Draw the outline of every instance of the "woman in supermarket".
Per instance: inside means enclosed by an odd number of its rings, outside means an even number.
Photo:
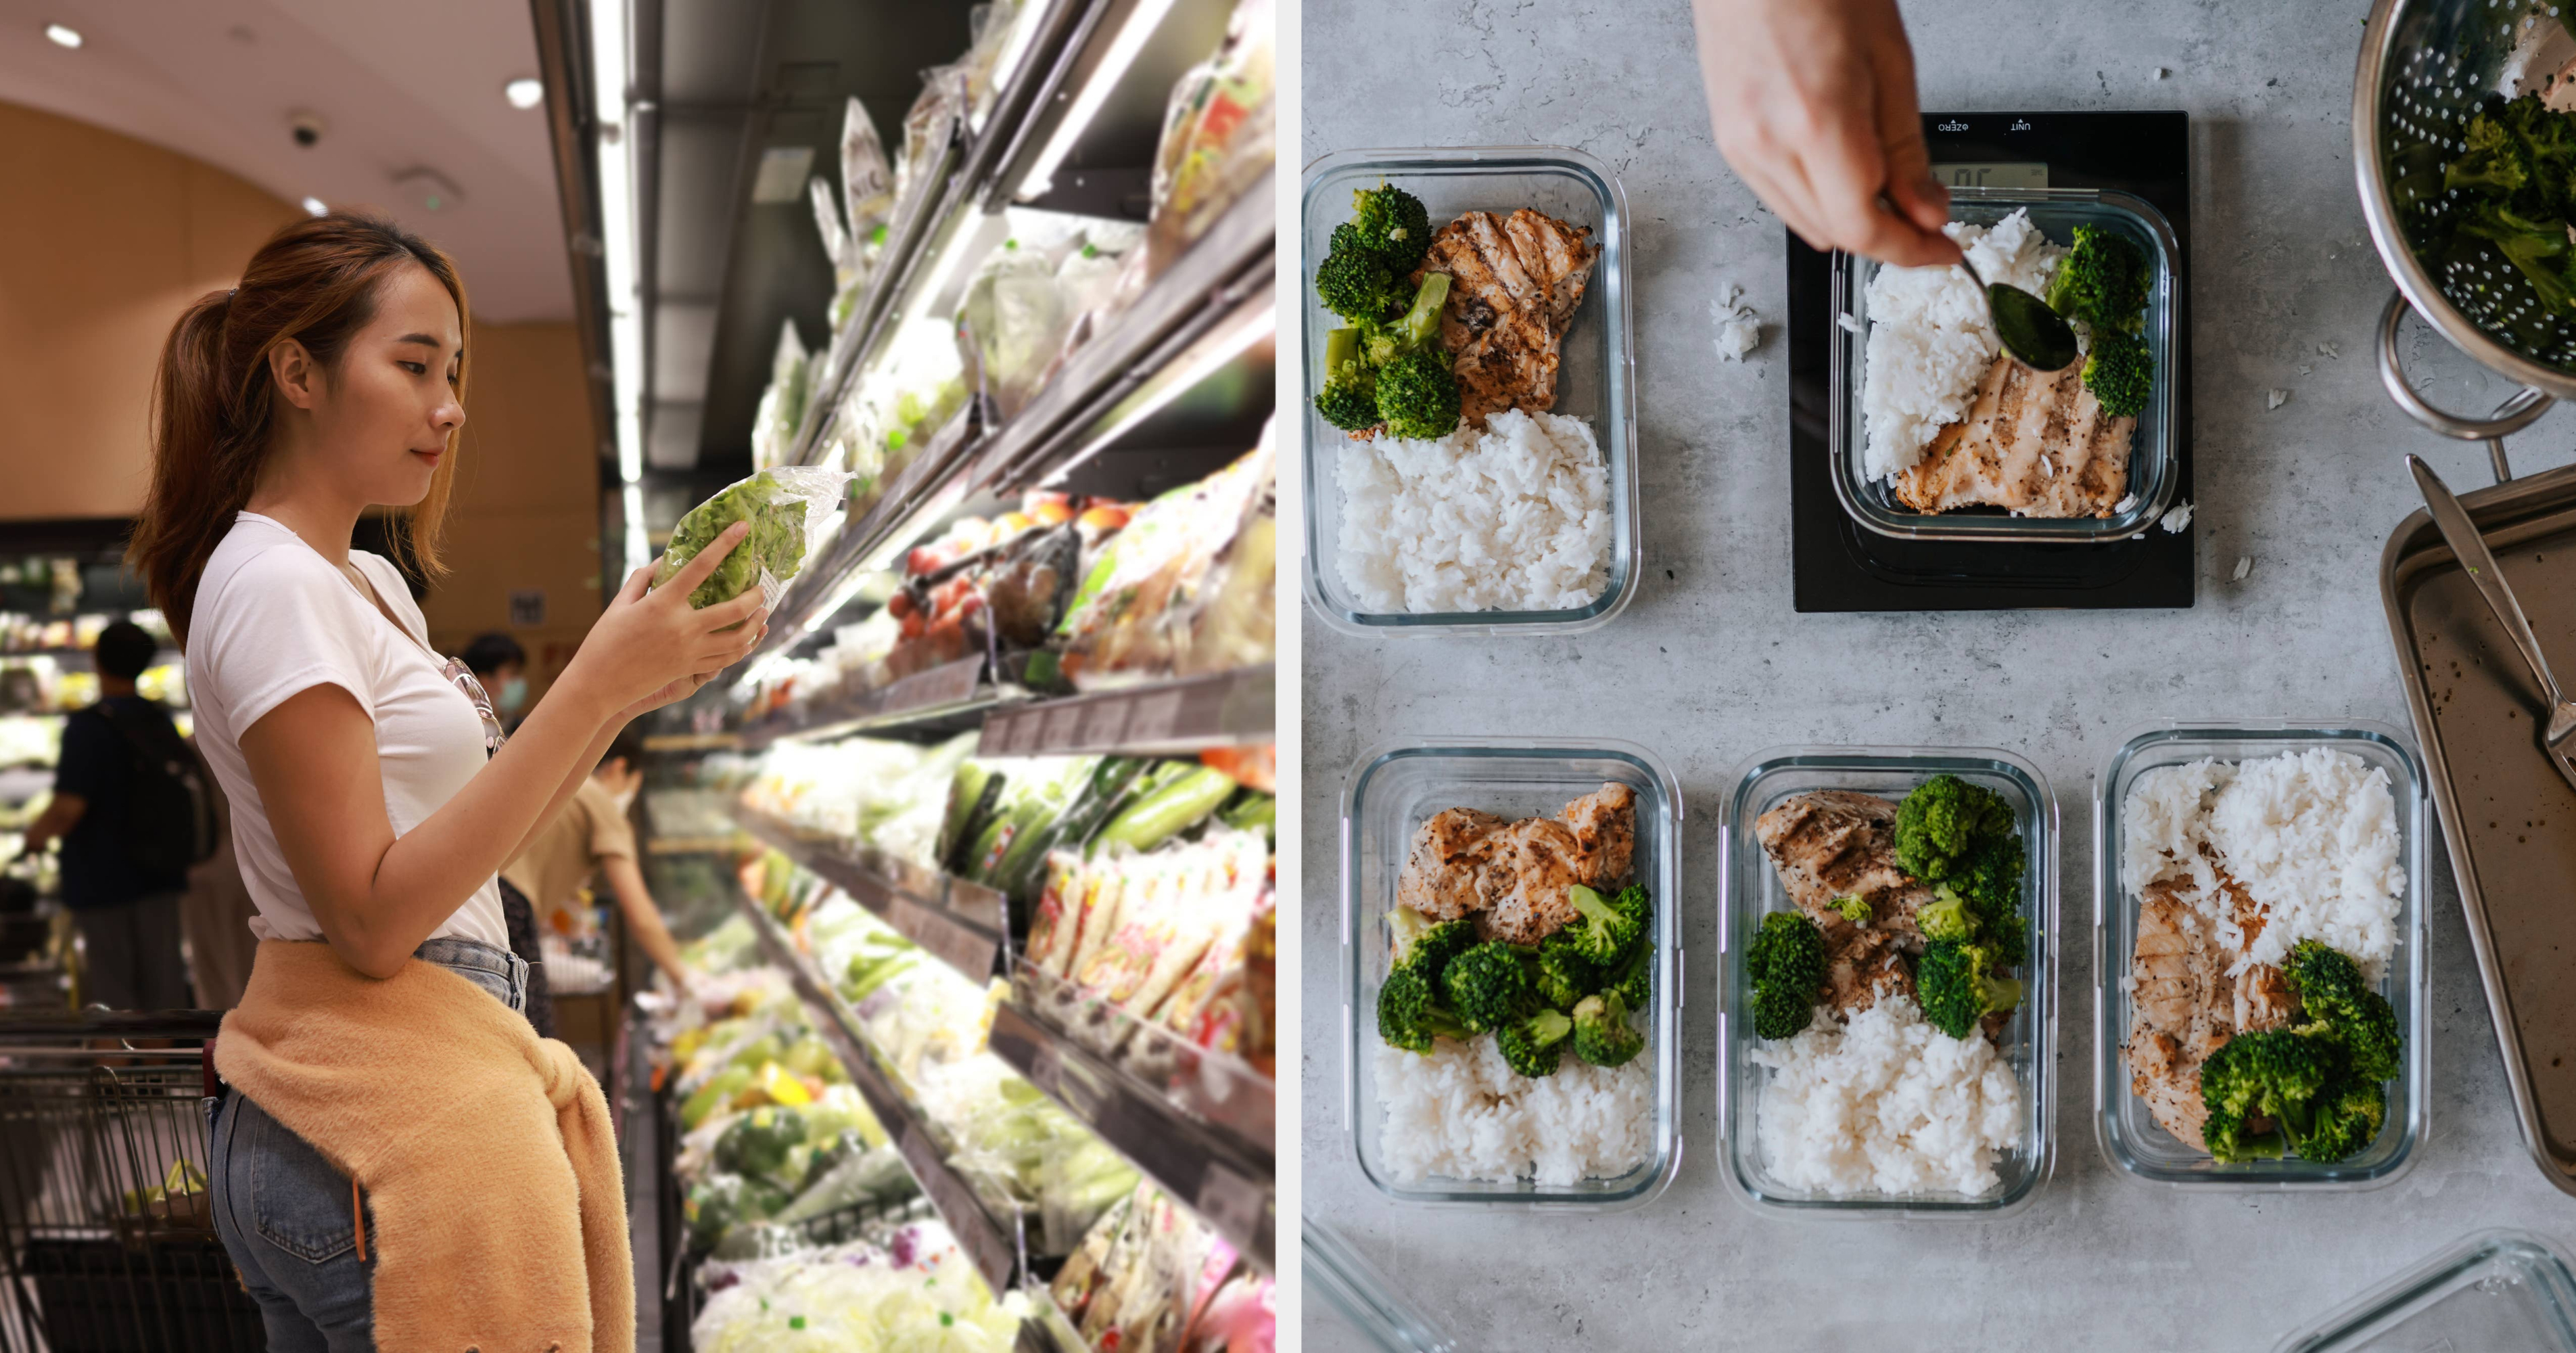
[[[1788,227],[1818,250],[1841,249],[1906,267],[1956,263],[1962,252],[1941,230],[1948,217],[1948,193],[1933,177],[1919,114],[1912,54],[1895,0],[1693,0],[1699,58],[1716,138],[1730,165]]]
[[[732,529],[656,590],[648,568],[631,575],[516,735],[504,739],[493,704],[462,663],[439,656],[394,560],[350,547],[361,515],[389,509],[391,547],[413,571],[435,577],[464,414],[469,318],[465,285],[443,253],[386,221],[336,211],[285,226],[250,259],[235,289],[208,294],[185,311],[166,340],[155,382],[151,479],[130,555],[185,653],[198,745],[233,805],[232,828],[261,943],[240,1005],[226,1016],[209,1061],[222,1086],[206,1103],[215,1229],[260,1308],[270,1349],[625,1349],[634,1343],[634,1289],[621,1182],[604,1097],[567,1047],[539,1037],[522,1014],[528,974],[506,943],[496,873],[577,791],[615,735],[634,717],[694,693],[766,633],[760,593],[692,610],[689,595],[744,534]],[[457,1275],[471,1273],[474,1301],[458,1301]]]

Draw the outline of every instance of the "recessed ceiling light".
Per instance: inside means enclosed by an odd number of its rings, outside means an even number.
[[[317,197],[307,196],[301,200],[301,206],[310,216],[319,217],[327,214],[328,209],[325,203]]]
[[[47,38],[59,46],[69,49],[76,49],[82,46],[84,40],[81,32],[59,23],[47,24],[44,31]]]
[[[542,102],[544,95],[544,86],[538,78],[522,77],[509,81],[504,88],[504,94],[511,106],[518,109],[530,109]]]

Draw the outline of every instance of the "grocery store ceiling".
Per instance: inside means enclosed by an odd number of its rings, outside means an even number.
[[[544,107],[513,108],[503,87],[539,69],[527,0],[444,0],[435,6],[386,0],[0,0],[0,99],[101,126],[224,168],[292,203],[307,198],[381,210],[447,249],[464,271],[478,316],[504,322],[571,319],[574,305]],[[318,114],[321,131],[311,146],[297,144],[296,117]],[[81,37],[77,49],[48,38],[48,25],[66,26]]]

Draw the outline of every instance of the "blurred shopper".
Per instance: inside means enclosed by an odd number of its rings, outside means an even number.
[[[137,693],[137,680],[152,663],[158,644],[138,626],[119,621],[100,632],[93,653],[102,695],[97,703],[70,716],[64,728],[52,800],[27,833],[25,849],[34,854],[59,839],[62,895],[83,942],[86,1000],[118,1009],[175,1010],[190,1006],[180,915],[190,867],[212,853],[216,825],[204,770],[162,706]]]
[[[129,555],[185,651],[199,747],[232,802],[235,839],[261,939],[248,987],[210,1051],[220,1090],[207,1101],[214,1228],[263,1315],[270,1349],[631,1349],[635,1294],[620,1162],[604,1096],[568,1047],[538,1038],[523,1016],[526,968],[506,949],[496,872],[578,790],[617,732],[638,715],[692,695],[766,632],[759,595],[695,611],[686,598],[747,533],[737,523],[658,591],[640,569],[619,589],[552,690],[505,746],[491,703],[463,665],[439,658],[395,561],[350,548],[357,522],[372,507],[394,508],[392,546],[422,577],[442,574],[438,543],[465,408],[466,291],[447,257],[409,232],[368,216],[337,211],[288,224],[249,260],[239,286],[195,301],[169,333],[155,381],[152,480]]]
[[[1816,250],[1842,249],[1903,267],[1957,263],[1962,251],[1941,231],[1948,214],[1948,192],[1934,179],[1922,128],[1910,45],[1895,0],[1693,0],[1704,89],[1719,147],[1739,176],[1789,228]]]
[[[558,816],[532,836],[526,848],[503,871],[503,880],[532,902],[541,929],[552,916],[582,904],[581,892],[596,876],[604,876],[631,933],[654,963],[684,995],[690,990],[689,973],[645,883],[627,810],[641,783],[641,737],[630,727],[612,743],[609,753]]]
[[[229,804],[221,792],[219,782],[209,777],[206,783],[217,812],[214,853],[188,871],[188,886],[180,904],[181,929],[187,941],[188,967],[199,1009],[229,1010],[238,1004],[248,983],[258,940],[250,925],[257,912],[237,861],[231,833]]]
[[[524,1012],[541,1037],[554,1037],[557,1029],[532,898],[505,873],[499,884],[499,897],[510,950],[528,966]],[[491,698],[505,730],[515,728],[514,711],[526,700],[525,650],[509,635],[490,631],[471,640],[460,659]]]

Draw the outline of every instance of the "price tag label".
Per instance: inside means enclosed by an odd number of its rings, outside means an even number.
[[[900,932],[958,971],[979,981],[990,975],[995,962],[998,942],[906,897],[896,895],[887,911],[890,920]]]
[[[1139,695],[1130,700],[1126,739],[1133,744],[1149,744],[1167,741],[1173,737],[1179,722],[1185,694],[1176,688]]]
[[[1196,1200],[1196,1210],[1212,1226],[1242,1249],[1252,1249],[1268,1206],[1268,1190],[1218,1162],[1210,1161],[1205,1167]]]
[[[1131,709],[1130,703],[1115,699],[1104,699],[1090,704],[1085,711],[1080,744],[1083,750],[1104,751],[1123,745]]]
[[[1084,712],[1081,706],[1059,704],[1045,708],[1045,728],[1042,742],[1045,749],[1051,751],[1069,750],[1079,745],[1079,739],[1084,720]]]

